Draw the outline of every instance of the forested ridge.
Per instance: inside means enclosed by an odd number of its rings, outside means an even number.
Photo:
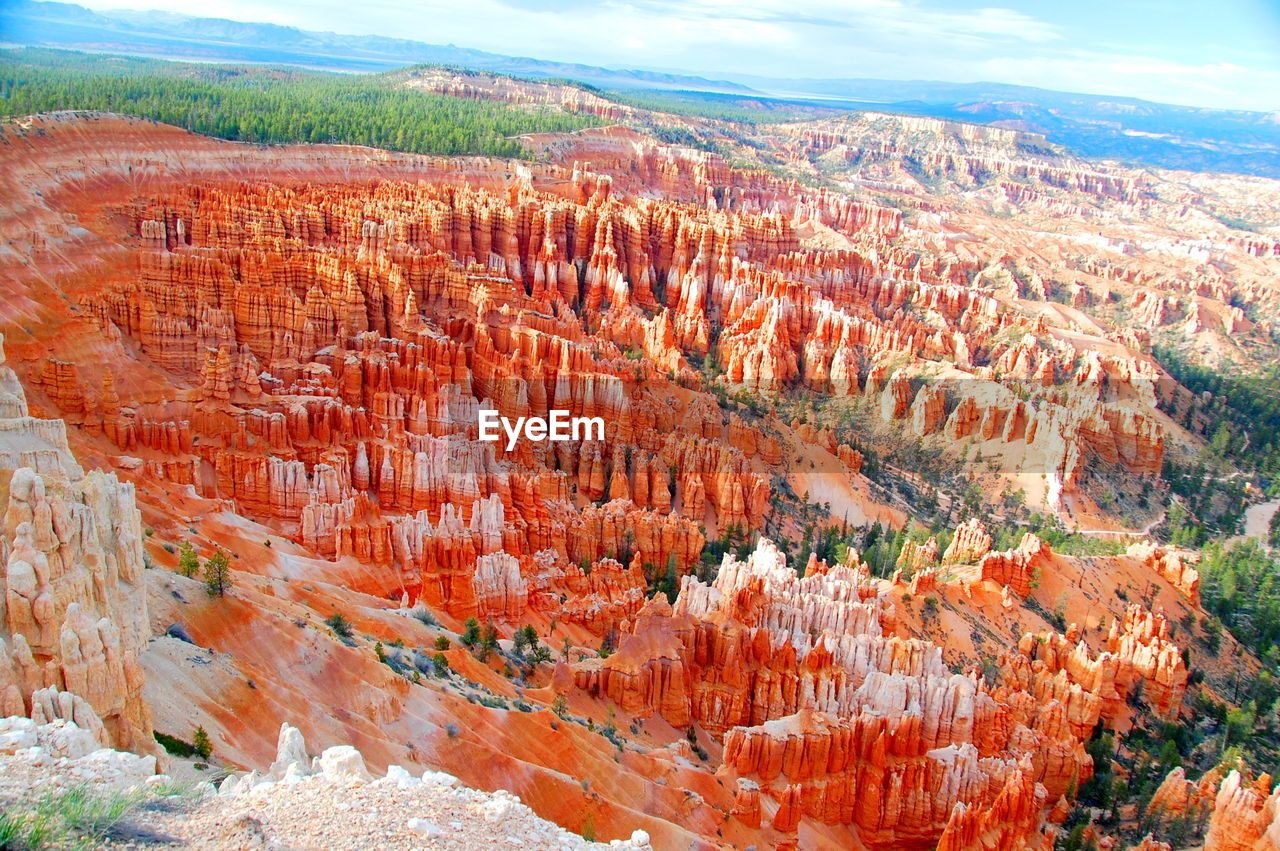
[[[1196,401],[1181,418],[1183,425],[1209,442],[1209,451],[1219,457],[1226,458],[1269,479],[1280,477],[1280,366],[1272,365],[1262,375],[1242,376],[1229,370],[1213,369],[1197,363],[1174,347],[1156,346],[1153,355],[1178,383],[1196,395]]]
[[[751,97],[738,94],[721,94],[708,92],[659,90],[601,90],[589,87],[603,97],[638,108],[687,117],[704,118],[747,124],[765,124],[801,120],[813,112],[794,105],[764,97]]]
[[[0,50],[0,118],[63,110],[100,110],[156,120],[210,136],[253,143],[344,143],[422,154],[528,157],[529,151],[513,136],[535,132],[567,132],[595,124],[592,118],[545,107],[532,107],[426,93],[397,87],[392,75],[345,75],[261,66],[205,65],[38,49]]]

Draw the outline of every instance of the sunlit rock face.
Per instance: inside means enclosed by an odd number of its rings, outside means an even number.
[[[1082,748],[1117,685],[1100,682],[1086,670],[1054,669],[1027,651],[1003,659],[1002,685],[992,690],[980,676],[954,674],[943,665],[939,646],[893,636],[894,610],[887,588],[856,563],[832,566],[812,560],[800,578],[773,544],[764,539],[744,562],[728,555],[712,585],[687,576],[674,606],[653,601],[627,624],[616,654],[574,666],[575,685],[638,716],[658,716],[679,727],[694,725],[723,735],[723,772],[742,779],[734,812],[748,823],[760,818],[760,796],[775,800],[772,828],[786,832],[807,816],[827,824],[855,826],[862,841],[877,848],[927,842],[960,849],[991,840],[1009,848],[1038,836],[1042,809],[1092,773],[1092,762]],[[1083,649],[1083,663],[1097,666]]]
[[[68,449],[64,422],[28,417],[25,394],[4,359],[3,340],[0,336],[0,466],[0,504],[6,506],[0,524],[0,592],[0,698],[3,714],[60,717],[97,731],[107,743],[147,754],[154,750],[149,712],[142,700],[143,675],[137,656],[150,637],[143,573],[142,530],[132,485],[96,470],[85,474]]]

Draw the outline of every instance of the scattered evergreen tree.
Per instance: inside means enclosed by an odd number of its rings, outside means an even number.
[[[679,592],[679,581],[676,564],[676,559],[674,554],[669,556],[663,583],[662,591],[666,596],[669,602],[674,604]]]
[[[340,613],[335,612],[332,615],[325,619],[325,623],[337,637],[344,639],[349,639],[353,634],[353,629],[351,623]]]
[[[546,645],[536,641],[532,647],[530,653],[530,659],[535,665],[550,661],[552,656],[550,648]]]
[[[200,571],[200,559],[193,545],[188,541],[183,541],[179,546],[179,554],[177,566],[177,570],[182,576],[190,578],[195,576]]]
[[[205,562],[203,576],[207,592],[211,596],[223,597],[231,587],[232,581],[229,563],[229,558],[224,551],[218,550]]]
[[[516,630],[513,641],[514,649],[517,654],[523,655],[538,644],[538,638],[536,630],[532,625],[526,625]]]
[[[1280,644],[1280,554],[1267,552],[1255,539],[1247,539],[1226,547],[1216,542],[1204,547],[1198,568],[1200,573],[1202,605],[1243,644],[1265,658],[1269,652]],[[1214,634],[1219,625],[1208,619],[1202,625],[1206,642],[1212,650],[1217,641]],[[1266,690],[1274,689],[1274,682],[1260,680]]]
[[[208,734],[202,726],[198,726],[193,736],[192,749],[204,760],[208,760],[211,755],[213,750],[212,743]]]
[[[473,617],[465,621],[464,631],[460,637],[460,641],[466,648],[474,648],[480,642],[481,636],[481,628],[477,619]]]
[[[481,662],[486,662],[493,651],[497,649],[498,645],[498,633],[496,628],[491,622],[486,624],[481,634],[477,657]]]

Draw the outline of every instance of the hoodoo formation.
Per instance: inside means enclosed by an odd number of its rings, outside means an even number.
[[[99,746],[155,757],[246,802],[348,780],[357,788],[440,789],[394,766],[445,772],[478,789],[511,791],[540,817],[587,838],[668,848],[1043,849],[1280,849],[1279,763],[1260,732],[1276,727],[1275,644],[1252,646],[1226,607],[1220,548],[1198,552],[1178,476],[1211,451],[1214,386],[1159,356],[1176,337],[1216,368],[1274,358],[1280,270],[1275,229],[1245,236],[1222,223],[1235,209],[1280,212],[1278,184],[1083,162],[1027,132],[869,113],[745,125],[663,116],[572,87],[431,69],[407,75],[407,90],[592,116],[610,126],[521,137],[530,160],[412,155],[348,146],[253,146],[197,136],[164,124],[102,113],[49,113],[0,126],[0,332],[0,702],[17,758],[72,723]],[[480,440],[482,417],[599,417],[604,440]],[[770,150],[771,169],[658,139],[696,130],[743,157]],[[434,841],[434,826],[412,817],[407,831]],[[312,765],[301,736],[325,753]]]

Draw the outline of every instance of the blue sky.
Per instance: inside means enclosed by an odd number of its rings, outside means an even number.
[[[282,0],[270,3],[224,0],[80,0],[91,8],[146,8],[347,33],[388,35],[546,59],[652,70],[683,70],[713,77],[732,73],[800,77],[864,77],[1003,82],[1204,106],[1280,111],[1280,0],[987,0],[686,0],[642,0],[591,2],[580,0]]]

